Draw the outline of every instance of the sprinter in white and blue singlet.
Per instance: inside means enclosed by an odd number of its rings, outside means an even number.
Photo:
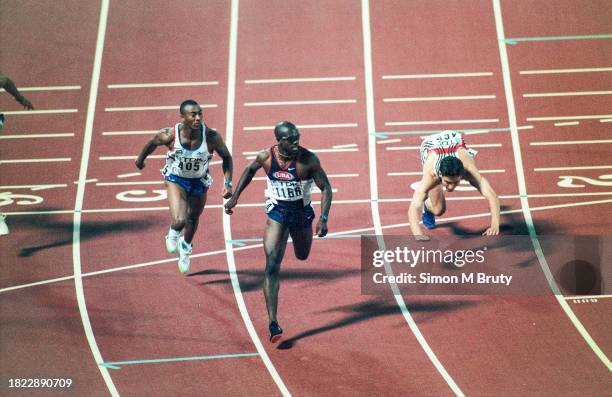
[[[446,204],[443,189],[447,192],[453,192],[461,180],[465,180],[477,189],[487,201],[491,212],[491,226],[484,231],[482,235],[499,235],[500,207],[497,195],[487,180],[478,171],[474,159],[477,152],[467,147],[460,132],[448,130],[426,137],[421,146],[421,160],[423,168],[423,176],[418,186],[415,190],[408,214],[411,231],[417,240],[429,240],[428,236],[424,235],[419,225],[419,214],[422,213],[422,223],[426,228],[431,229],[435,227],[435,216],[441,216],[446,210]]]
[[[281,262],[284,255],[288,237],[292,238],[295,256],[300,260],[307,260],[311,249],[313,234],[312,223],[315,216],[310,199],[313,182],[321,191],[321,215],[316,225],[316,233],[320,238],[328,233],[327,222],[332,200],[332,190],[326,174],[315,154],[299,145],[300,134],[295,125],[286,120],[277,124],[274,131],[277,144],[271,148],[259,152],[255,159],[246,167],[238,183],[234,194],[225,204],[226,213],[232,214],[240,195],[260,168],[264,169],[267,175],[266,203],[265,208],[268,218],[264,235],[264,250],[266,257],[264,284],[264,293],[269,319],[270,342],[274,343],[279,340],[283,331],[277,322],[277,309]]]
[[[146,143],[135,163],[137,168],[143,169],[145,165],[144,160],[159,146],[165,146],[169,149],[166,156],[166,164],[162,171],[165,181],[171,215],[171,224],[166,237],[166,249],[171,253],[178,251],[178,264],[180,272],[185,273],[189,272],[192,241],[199,224],[199,218],[205,206],[208,190],[212,183],[212,178],[209,172],[210,161],[215,151],[222,159],[222,165],[225,182],[222,192],[223,198],[229,198],[232,193],[232,158],[219,133],[202,122],[202,109],[195,100],[185,100],[179,107],[182,121],[173,127],[162,129]]]

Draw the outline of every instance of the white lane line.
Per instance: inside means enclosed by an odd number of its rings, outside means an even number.
[[[410,79],[433,78],[444,78],[467,77],[478,77],[493,76],[493,72],[472,72],[468,73],[455,73],[433,74],[416,74],[394,75],[383,75],[381,79]]]
[[[11,189],[23,189],[42,190],[54,188],[66,187],[69,185],[65,184],[33,184],[31,185],[8,185],[0,186],[0,190]]]
[[[416,150],[420,150],[420,146],[393,146],[391,147],[386,147],[385,150],[390,151]],[[502,147],[502,143],[494,143],[490,144],[469,144],[470,149],[471,148],[487,148]]]
[[[35,134],[13,135],[4,135],[0,136],[0,139],[24,139],[47,138],[56,138],[73,137],[76,135],[73,133],[53,133],[49,134]]]
[[[612,71],[612,67],[603,67],[599,68],[586,68],[564,69],[560,69],[538,70],[532,70],[520,71],[520,75],[526,75],[549,74],[554,74],[573,73],[596,72],[607,72]]]
[[[603,123],[612,122],[612,118],[608,119],[602,119],[599,121]]]
[[[99,182],[94,185],[98,186],[122,186],[143,185],[160,185],[164,184],[164,180],[158,180],[156,181],[142,181],[120,182]]]
[[[81,86],[76,85],[74,86],[51,86],[29,87],[19,87],[19,91],[27,92],[44,91],[61,91],[76,90],[80,90]],[[5,89],[0,89],[0,92],[5,92]]]
[[[219,85],[218,81],[205,81],[201,82],[182,82],[160,83],[145,83],[123,84],[113,84],[107,85],[107,88],[112,89],[140,88],[147,88],[170,87],[183,87],[204,86]]]
[[[500,0],[493,0],[495,19],[505,93],[511,132],[512,143],[519,189],[519,193],[523,196],[527,195],[526,183],[520,145],[519,135],[516,129],[517,122],[511,81],[511,77],[504,32],[501,10]],[[546,258],[540,245],[533,221],[527,197],[521,197],[521,205],[522,211],[534,249],[542,270],[549,284],[550,289],[555,295],[558,302],[568,317],[586,342],[609,370],[612,370],[612,364],[608,358],[594,341],[570,307],[564,299],[560,292],[548,265]],[[547,206],[551,208],[554,206]]]
[[[334,178],[344,178],[359,177],[359,173],[352,173],[348,174],[327,174],[327,177],[331,179]],[[256,181],[264,181],[268,179],[267,177],[255,177],[251,180]],[[336,201],[333,202],[336,203]]]
[[[484,123],[498,123],[500,119],[472,119],[470,120],[448,120],[426,121],[413,121],[391,122],[385,122],[385,126],[392,126],[415,125],[424,125],[447,124],[461,124]]]
[[[577,121],[573,121],[571,122],[562,122],[554,123],[554,126],[558,127],[565,126],[569,126],[578,125],[581,123]]]
[[[117,175],[117,178],[126,178],[130,177],[139,176],[143,174],[140,172],[132,172],[134,173],[129,173]]]
[[[104,136],[115,136],[134,135],[151,135],[156,133],[160,130],[136,130],[134,131],[112,131],[102,132],[103,137]]]
[[[608,169],[612,169],[612,165],[602,165],[600,166],[580,166],[552,167],[534,168],[534,171],[538,172],[547,171],[554,171],[577,170],[591,170]]]
[[[314,82],[322,82],[345,81],[351,81],[356,80],[356,76],[345,76],[341,77],[320,77],[298,78],[289,78],[267,79],[259,79],[245,80],[245,84],[264,84],[287,83]]]
[[[101,374],[111,395],[115,397],[119,395],[107,368],[98,364],[105,362],[98,347],[92,328],[87,309],[84,292],[82,275],[80,236],[81,230],[81,214],[84,198],[88,165],[91,147],[94,121],[102,60],[108,13],[109,5],[109,0],[101,0],[100,18],[96,42],[96,46],[91,81],[85,128],[82,154],[81,158],[73,218],[73,241],[72,248],[75,289],[80,315],[87,340],[94,357],[95,363]]]
[[[77,113],[79,109],[50,109],[46,110],[34,110],[12,111],[2,111],[6,115],[27,115],[50,114],[58,114]]]
[[[103,161],[122,160],[136,160],[137,156],[138,155],[129,155],[127,156],[101,156],[100,155],[99,160]],[[161,159],[166,158],[166,155],[151,155],[146,158],[148,159]]]
[[[316,153],[329,153],[350,152],[356,152],[360,150],[358,148],[354,148],[332,149],[311,149],[309,148],[310,151]],[[241,153],[246,156],[252,155],[256,155],[260,151],[249,151]]]
[[[387,173],[387,176],[422,176],[424,172],[420,171],[415,171],[413,172],[391,172]],[[479,173],[484,174],[500,173],[504,173],[507,171],[504,169],[489,169],[485,170],[479,170]]]
[[[398,102],[408,102],[431,101],[439,101],[462,100],[475,100],[490,99],[494,99],[497,97],[494,95],[474,95],[470,96],[450,96],[428,97],[408,97],[388,98],[384,98],[383,102],[387,103]]]
[[[245,102],[243,105],[247,107],[268,106],[280,106],[303,105],[309,105],[342,104],[353,104],[357,102],[356,99],[339,99],[337,100],[307,100],[285,101],[257,102]]]
[[[178,107],[175,105],[171,105],[169,106],[153,106],[131,107],[115,107],[105,108],[105,112],[118,112],[137,111],[160,110],[174,110],[178,111]],[[200,107],[204,109],[205,108],[216,108],[218,104],[201,104]]]
[[[379,140],[375,143],[380,144],[387,144],[401,142],[401,139],[382,139],[384,140]]]
[[[379,236],[383,234],[378,203],[379,194],[378,190],[376,137],[373,135],[376,131],[374,100],[374,93],[370,19],[370,7],[369,0],[361,0],[364,64],[366,103],[366,113],[368,129],[368,152],[370,179],[371,211],[375,233]],[[397,304],[401,311],[406,322],[422,348],[434,366],[456,396],[463,396],[463,393],[454,380],[444,367],[430,346],[411,315],[396,283],[389,283]],[[384,262],[387,275],[394,275],[388,262]],[[384,238],[378,238],[379,249],[385,250]]]
[[[37,159],[18,159],[4,160],[0,160],[0,164],[5,164],[26,163],[37,163],[60,162],[70,162],[72,158],[39,158]]]
[[[543,97],[552,97],[575,96],[579,96],[602,95],[611,95],[612,91],[585,91],[581,92],[560,92],[538,93],[528,93],[522,95],[526,98]]]
[[[246,328],[263,362],[282,395],[286,397],[292,396],[281,378],[269,357],[256,331],[251,319],[243,297],[238,277],[234,255],[234,247],[230,242],[232,239],[231,217],[222,211],[223,223],[223,230],[225,242],[225,248],[227,264],[233,290],[237,305]],[[226,114],[226,146],[232,153],[233,145],[234,119],[236,79],[237,53],[239,10],[239,0],[231,0],[228,69],[227,99]]]
[[[560,116],[538,117],[529,117],[525,120],[530,121],[541,121],[564,120],[574,120],[597,119],[603,119],[612,117],[612,114],[608,114],[606,115],[588,115],[566,116]]]
[[[358,127],[358,123],[335,123],[333,124],[306,124],[296,125],[300,129],[311,129],[332,128],[353,128]],[[244,131],[261,131],[259,130],[273,131],[275,127],[273,126],[248,126],[243,128]]]
[[[569,300],[573,300],[592,299],[605,299],[612,298],[612,295],[608,294],[609,295],[586,295],[572,296],[568,296],[564,297],[564,299]]]
[[[350,143],[352,144],[333,145],[332,148],[337,149],[348,148],[355,147],[359,146],[355,143]]]
[[[535,142],[531,142],[530,145],[535,146],[558,145],[568,145],[591,144],[612,143],[612,139],[606,139],[604,140],[584,140],[562,141],[549,141]]]

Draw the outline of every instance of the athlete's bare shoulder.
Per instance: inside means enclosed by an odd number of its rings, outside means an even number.
[[[174,128],[172,127],[164,127],[166,128],[161,128],[157,133],[155,137],[155,139],[159,145],[165,145],[167,146],[171,144],[174,140]]]
[[[307,166],[313,164],[318,164],[319,160],[315,153],[304,147],[300,146],[299,149],[297,158],[298,162],[299,162]]]

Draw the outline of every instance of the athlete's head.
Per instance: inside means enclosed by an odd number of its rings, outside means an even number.
[[[181,103],[180,108],[180,113],[183,119],[183,123],[187,126],[194,129],[198,129],[201,125],[202,119],[202,110],[200,106],[196,101],[191,99],[187,99]]]
[[[278,142],[278,146],[281,154],[288,155],[296,155],[299,149],[299,144],[300,134],[297,128],[293,123],[286,121],[280,121],[275,127],[274,131],[275,137]]]
[[[463,164],[459,158],[451,156],[447,156],[441,160],[440,164],[439,175],[441,179],[442,185],[450,192],[454,190],[464,176],[465,170]]]

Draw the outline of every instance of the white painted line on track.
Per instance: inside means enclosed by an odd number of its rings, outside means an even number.
[[[22,189],[43,190],[47,189],[56,188],[66,187],[69,185],[65,184],[33,184],[29,185],[8,185],[0,186],[0,190],[9,189]]]
[[[578,170],[591,170],[608,169],[612,169],[612,165],[603,165],[599,166],[574,166],[556,167],[552,167],[534,168],[534,171],[538,172],[547,171],[555,171]]]
[[[530,121],[543,121],[566,120],[574,120],[597,119],[601,119],[608,118],[612,117],[612,114],[605,115],[587,115],[565,116],[559,116],[537,117],[529,117],[525,120]]]
[[[371,212],[375,234],[383,235],[378,202],[379,195],[378,190],[377,161],[376,137],[372,134],[376,133],[372,55],[370,21],[370,7],[369,0],[361,0],[364,69],[366,101],[366,110],[368,141],[368,151],[370,184]],[[389,283],[397,304],[407,324],[431,362],[456,396],[465,396],[454,380],[444,367],[429,345],[409,311],[396,283]],[[392,276],[393,272],[388,262],[385,261],[384,267],[387,275]],[[385,243],[383,238],[378,238],[378,245],[381,250],[385,250]]]
[[[612,139],[605,139],[603,140],[584,140],[562,141],[549,141],[535,142],[531,142],[530,145],[535,146],[568,145],[591,144],[595,144],[612,143]]]
[[[577,121],[573,121],[571,122],[562,122],[554,123],[554,126],[558,127],[565,126],[569,126],[578,125],[581,123]]]
[[[360,150],[357,148],[340,148],[338,149],[308,149],[312,152],[317,153],[331,153],[350,152],[356,152]],[[241,153],[246,156],[253,155],[255,155],[259,153],[259,151],[250,151],[246,152]]]
[[[131,107],[115,107],[105,108],[105,112],[117,112],[138,111],[161,110],[175,110],[178,112],[179,108],[175,105],[171,105],[169,106],[153,106]],[[204,109],[205,108],[216,108],[218,104],[201,104],[200,107]]]
[[[462,124],[485,123],[498,123],[500,119],[472,119],[470,120],[448,120],[426,121],[412,121],[390,122],[385,122],[385,126],[392,126],[415,125],[424,125],[447,124]]]
[[[383,102],[387,103],[400,102],[409,102],[432,101],[440,101],[463,100],[475,100],[490,99],[494,99],[497,97],[494,95],[473,95],[471,96],[450,96],[428,97],[412,97],[384,98]]]
[[[522,96],[526,98],[543,97],[554,97],[575,96],[579,96],[602,95],[611,95],[612,91],[585,91],[581,92],[561,92],[539,93],[526,93]]]
[[[118,89],[141,88],[149,88],[172,87],[183,87],[204,86],[219,85],[218,81],[204,81],[202,82],[182,82],[160,83],[145,83],[123,84],[113,84],[107,85],[107,88],[112,89]]]
[[[599,121],[603,123],[612,122],[612,118],[608,119],[602,119]]]
[[[612,371],[612,363],[595,342],[562,296],[551,272],[544,254],[540,245],[533,221],[527,195],[526,184],[519,137],[518,131],[516,129],[517,121],[512,88],[510,68],[505,40],[505,36],[501,11],[500,0],[493,0],[495,20],[505,93],[511,132],[512,144],[519,189],[521,196],[521,208],[534,249],[542,270],[556,299],[568,317],[585,341],[608,369]],[[611,202],[611,200],[604,200],[603,202]],[[550,209],[555,206],[546,206]]]
[[[28,87],[19,87],[19,91],[27,92],[44,91],[59,91],[80,90],[81,86],[76,85],[74,86],[50,86]],[[5,89],[0,89],[0,92],[5,92]]]
[[[396,143],[401,142],[401,139],[386,139],[382,140],[379,140],[375,143],[380,144],[385,144]]]
[[[322,82],[345,81],[351,81],[356,80],[356,76],[346,76],[342,77],[320,77],[298,78],[289,78],[267,79],[259,79],[245,80],[245,84],[264,84],[287,83],[315,82]]]
[[[50,114],[58,114],[77,113],[79,109],[50,109],[46,110],[34,110],[12,111],[2,111],[6,115],[27,115]]]
[[[102,132],[103,137],[104,136],[115,136],[134,135],[151,135],[156,133],[160,130],[137,130],[135,131],[112,131]]]
[[[129,173],[117,175],[117,178],[127,178],[137,176],[139,176],[143,174],[140,172],[132,172],[134,173]]]
[[[161,180],[156,180],[158,181],[142,181],[120,182],[100,182],[96,183],[96,186],[122,186],[143,185],[163,185],[165,181]]]
[[[387,176],[422,176],[424,172],[420,171],[415,171],[413,172],[391,172],[387,173]],[[486,170],[479,170],[480,175],[481,174],[503,173],[507,172],[506,171],[505,169],[488,169]]]
[[[127,155],[129,156],[101,156],[100,155],[99,160],[103,161],[124,160],[136,160],[137,156],[138,155],[131,155],[133,156]],[[162,159],[166,158],[166,155],[151,155],[146,158],[148,159]]]
[[[358,123],[336,123],[334,124],[325,124],[295,125],[300,129],[312,129],[333,128],[353,128],[358,127]],[[249,126],[247,127],[243,127],[243,131],[259,131],[263,130],[268,131],[273,131],[275,127],[273,126]]]
[[[56,138],[73,137],[76,135],[73,133],[56,133],[54,134],[35,134],[13,135],[0,135],[0,139],[25,139],[46,138]]]
[[[528,70],[518,72],[522,75],[526,75],[549,74],[554,74],[573,73],[596,72],[607,72],[612,71],[612,67],[603,67],[599,68],[586,68],[564,69],[560,69],[538,70]]]
[[[0,160],[0,164],[6,164],[27,163],[37,163],[60,162],[69,162],[73,160],[70,158],[39,158],[37,159],[16,159],[4,160]]]
[[[416,150],[420,150],[420,146],[392,146],[390,147],[385,147],[385,150],[390,151]],[[502,143],[493,143],[489,144],[469,144],[470,149],[471,148],[491,148],[502,147]]]
[[[584,295],[572,296],[568,296],[564,297],[564,299],[569,300],[573,300],[592,299],[605,299],[612,298],[612,295],[608,294],[609,295]]]
[[[339,99],[337,100],[307,100],[285,101],[257,102],[245,102],[244,106],[248,107],[271,106],[281,106],[304,105],[316,105],[339,104],[353,104],[357,102],[356,99]]]
[[[87,340],[94,357],[95,363],[99,370],[111,395],[115,397],[119,395],[107,368],[98,364],[105,362],[98,347],[92,328],[87,309],[84,292],[82,277],[80,235],[81,231],[81,211],[83,207],[87,173],[93,133],[93,128],[99,84],[109,5],[109,0],[102,0],[101,5],[99,25],[97,35],[95,52],[86,120],[82,154],[81,158],[73,218],[73,242],[72,246],[74,279],[76,296],[81,319]]]
[[[333,145],[332,148],[337,149],[350,148],[352,147],[356,147],[359,146],[355,143],[351,143],[351,144]]]
[[[416,74],[394,75],[383,75],[381,79],[410,79],[433,78],[444,78],[467,77],[480,77],[493,76],[493,72],[471,72],[467,73],[453,73],[431,74]]]
[[[359,173],[349,173],[345,174],[327,174],[327,177],[331,179],[332,178],[344,178],[359,177]],[[255,177],[251,180],[256,181],[264,181],[268,179],[267,177]]]

